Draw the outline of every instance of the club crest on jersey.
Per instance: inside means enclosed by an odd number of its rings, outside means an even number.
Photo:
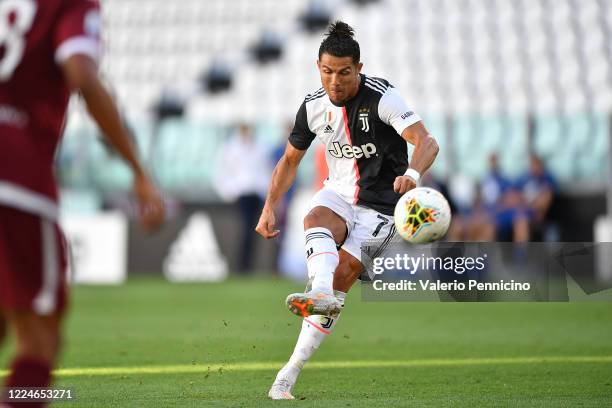
[[[333,119],[333,116],[331,111],[326,111],[325,114],[325,122],[327,123],[331,123]]]
[[[375,143],[369,143],[359,146],[354,146],[350,144],[346,144],[342,145],[338,142],[333,142],[332,147],[328,152],[334,157],[339,158],[358,159],[363,157],[368,158],[376,154],[377,151]]]
[[[358,115],[359,121],[360,121],[362,126],[361,129],[362,131],[367,132],[369,131],[369,126],[368,113],[359,113],[359,117]]]

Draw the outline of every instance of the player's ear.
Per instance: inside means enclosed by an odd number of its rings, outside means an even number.
[[[363,63],[359,62],[356,66],[357,73],[358,75],[361,71],[363,66]]]
[[[320,61],[318,58],[316,62],[317,68],[319,71],[321,67],[320,65]]]

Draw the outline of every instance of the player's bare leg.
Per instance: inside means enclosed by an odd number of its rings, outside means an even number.
[[[513,242],[523,243],[529,241],[530,235],[529,222],[526,216],[519,215],[513,222]]]
[[[311,357],[323,341],[333,330],[339,318],[339,314],[335,316],[312,315],[304,318],[299,336],[293,353],[288,362],[278,373],[268,395],[273,399],[294,399],[291,392],[304,365]],[[339,263],[335,270],[333,283],[334,287],[334,295],[343,307],[346,294],[358,278],[363,270],[361,262],[347,252],[341,249],[339,253]]]
[[[11,374],[6,381],[6,387],[48,387],[51,381],[51,370],[58,356],[60,345],[60,316],[56,314],[48,316],[41,316],[30,310],[17,310],[15,311],[5,311],[6,319],[16,338],[16,354],[11,366]]]
[[[363,266],[361,262],[344,250],[339,250],[340,258],[339,265],[334,276],[334,290],[347,293],[360,276],[363,271]]]
[[[340,312],[341,304],[333,294],[333,288],[334,274],[339,263],[339,257],[336,245],[342,243],[346,237],[348,231],[345,221],[337,214],[327,207],[317,206],[310,211],[304,219],[305,239],[307,258],[308,275],[311,281],[311,291],[304,293],[295,293],[288,296],[286,302],[290,311],[299,316],[306,317],[312,315],[334,315]]]
[[[47,362],[53,364],[59,352],[60,344],[60,317],[56,314],[48,316],[41,316],[30,310],[20,310],[8,313],[8,321],[15,335],[16,341],[16,353],[17,357],[28,356],[46,361]]]

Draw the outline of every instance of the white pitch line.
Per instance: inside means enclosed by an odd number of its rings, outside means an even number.
[[[311,362],[307,364],[306,369],[339,369],[362,368],[397,368],[420,367],[450,366],[500,365],[519,364],[594,363],[612,363],[612,356],[549,356],[547,357],[523,357],[489,358],[441,359],[423,359],[398,361],[378,360],[336,361]],[[221,371],[261,371],[278,370],[285,362],[252,362],[248,363],[177,365],[167,365],[112,367],[98,367],[64,368],[55,370],[54,375],[60,377],[93,376],[164,374],[215,373]],[[0,370],[0,377],[8,375],[8,370]]]

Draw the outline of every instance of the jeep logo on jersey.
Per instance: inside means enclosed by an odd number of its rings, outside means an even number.
[[[332,156],[338,158],[342,158],[342,157],[350,159],[354,158],[358,159],[362,157],[369,158],[377,152],[375,143],[369,143],[359,146],[353,146],[349,144],[340,145],[340,142],[333,142],[332,147],[329,151]]]

